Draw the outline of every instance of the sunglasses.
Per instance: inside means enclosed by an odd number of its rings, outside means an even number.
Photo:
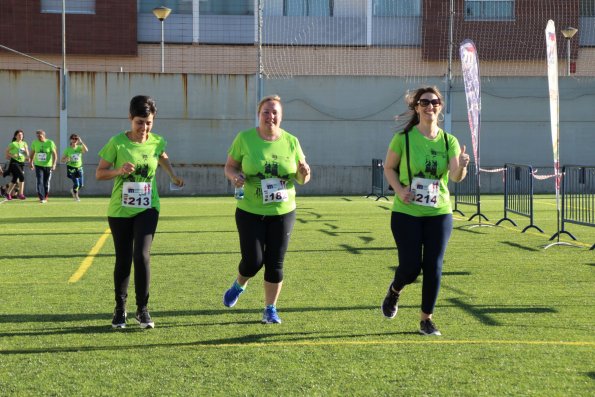
[[[441,100],[439,99],[431,99],[433,100],[425,99],[420,99],[418,102],[418,104],[422,107],[426,107],[430,105],[431,104],[435,107],[441,105]]]

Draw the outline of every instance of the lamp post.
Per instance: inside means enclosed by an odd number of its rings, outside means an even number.
[[[161,23],[161,72],[164,73],[164,20],[168,17],[171,12],[171,9],[164,6],[160,6],[153,9],[152,11],[155,16]]]
[[[570,42],[571,40],[578,31],[579,30],[575,28],[570,26],[563,28],[561,31],[565,38],[567,42],[567,76],[570,76],[571,72],[570,62],[571,56],[571,47]]]

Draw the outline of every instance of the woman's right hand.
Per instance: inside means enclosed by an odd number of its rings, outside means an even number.
[[[245,182],[245,178],[244,174],[240,172],[234,177],[233,182],[234,186],[237,187],[241,187],[243,186]]]
[[[123,175],[129,175],[135,171],[135,165],[129,162],[125,162],[120,169],[120,174]]]
[[[397,193],[403,203],[407,204],[411,203],[414,197],[414,196],[410,189],[410,186],[405,186],[400,189],[398,189]]]

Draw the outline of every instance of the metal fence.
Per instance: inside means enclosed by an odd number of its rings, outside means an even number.
[[[383,160],[379,159],[372,159],[372,183],[371,192],[365,197],[367,198],[371,196],[376,196],[376,201],[382,198],[389,200],[384,194],[384,167]]]
[[[504,173],[504,217],[495,224],[498,225],[504,221],[508,221],[515,226],[518,226],[512,219],[508,217],[508,212],[527,217],[528,217],[531,223],[522,230],[523,233],[530,228],[534,228],[543,233],[543,230],[534,224],[534,210],[533,173],[533,169],[530,165],[514,164],[510,164],[506,163]]]
[[[468,165],[467,177],[462,181],[454,184],[455,205],[453,211],[465,216],[465,214],[459,208],[460,205],[467,205],[476,207],[476,212],[468,219],[470,221],[477,216],[481,223],[481,218],[489,220],[486,216],[481,213],[480,187],[479,182],[479,176],[476,171],[476,164],[472,162]]]
[[[564,224],[568,223],[594,227],[595,225],[595,166],[565,165],[563,169],[562,187],[561,232],[567,232]],[[590,249],[595,249],[595,243]]]

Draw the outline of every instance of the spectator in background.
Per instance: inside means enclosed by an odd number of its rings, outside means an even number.
[[[31,143],[30,164],[30,168],[35,170],[36,178],[36,188],[40,203],[47,203],[50,190],[50,184],[51,176],[57,165],[58,157],[55,143],[51,140],[46,138],[46,133],[42,130],[37,130],[36,133],[37,139]]]
[[[25,200],[24,191],[24,183],[25,179],[24,174],[24,169],[25,163],[29,156],[28,144],[24,140],[24,132],[20,129],[15,131],[12,141],[7,147],[5,153],[6,158],[9,159],[9,163],[6,176],[11,175],[12,179],[6,188],[4,195],[7,200],[12,200],[13,196],[21,200]]]
[[[71,190],[71,194],[74,200],[80,201],[79,194],[79,190],[84,184],[83,154],[87,152],[88,148],[78,134],[71,134],[70,139],[69,147],[66,148],[63,154],[61,161],[67,165],[67,177],[72,180],[73,186]]]

